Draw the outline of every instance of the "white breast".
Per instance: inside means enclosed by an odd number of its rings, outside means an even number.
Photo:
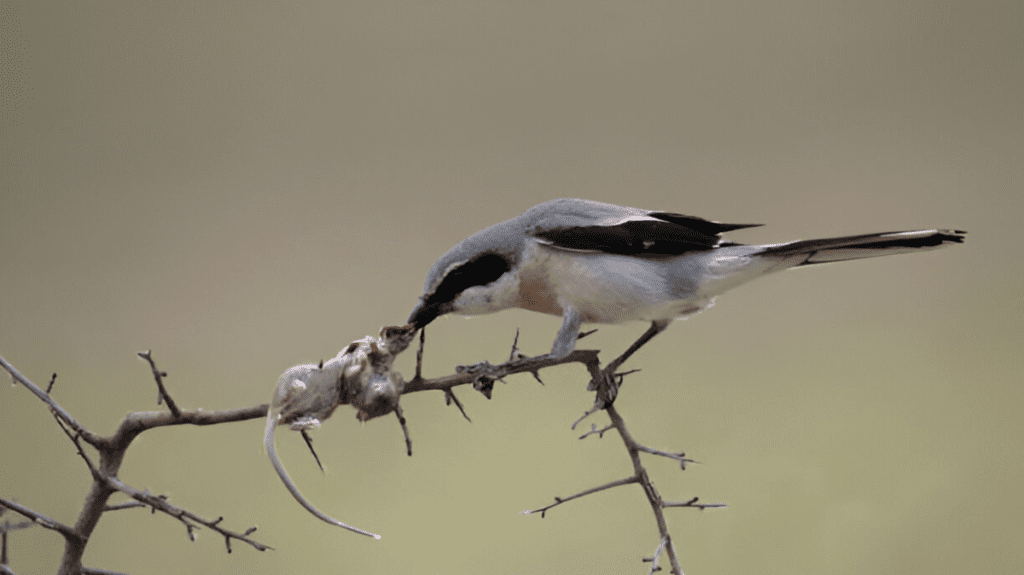
[[[744,246],[731,247],[667,258],[640,258],[621,255],[568,251],[541,244],[533,244],[525,252],[519,276],[518,307],[561,316],[566,305],[572,305],[583,314],[585,323],[616,323],[635,320],[648,321],[673,318],[693,314],[711,306],[716,295],[763,274],[770,263],[750,256],[755,249]]]

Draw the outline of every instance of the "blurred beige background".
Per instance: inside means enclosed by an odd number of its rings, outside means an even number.
[[[767,226],[730,234],[735,241],[763,242],[901,229],[956,227],[971,231],[966,244],[941,251],[787,272],[722,296],[714,309],[672,327],[627,364],[644,370],[628,380],[618,404],[640,441],[686,453],[703,463],[680,473],[669,461],[647,461],[665,498],[727,502],[725,511],[671,510],[670,523],[686,573],[1007,573],[1024,571],[1021,254],[1024,159],[1024,5],[1018,2],[831,3],[581,2],[368,2],[234,3],[14,2],[0,1],[2,132],[0,353],[41,386],[57,371],[55,398],[92,430],[110,434],[126,412],[156,409],[154,384],[134,352],[151,348],[179,405],[214,410],[266,403],[278,376],[291,365],[330,357],[349,342],[407,318],[433,260],[468,234],[554,197],[573,196]],[[393,417],[359,424],[345,406],[314,435],[328,474],[319,473],[298,435],[282,432],[278,448],[303,492],[325,512],[384,536],[379,543],[324,525],[296,506],[267,463],[261,444],[262,422],[151,431],[134,442],[121,478],[239,530],[258,524],[257,539],[277,548],[262,554],[236,542],[231,556],[208,530],[191,544],[179,522],[136,509],[105,515],[85,555],[88,566],[132,573],[643,573],[657,542],[654,520],[637,487],[620,488],[559,507],[543,519],[516,513],[630,473],[619,438],[577,440],[569,425],[592,403],[580,367],[547,372],[543,388],[526,375],[497,386],[493,401],[462,389],[471,425],[434,393],[404,399],[415,446],[409,459]],[[0,495],[72,524],[91,479],[41,403],[19,386],[0,388]],[[527,353],[546,352],[560,320],[518,312],[438,321],[428,332],[426,374],[441,376],[457,364],[505,358],[517,326]],[[63,544],[52,532],[35,529],[10,536],[11,567],[20,574],[54,572]],[[638,324],[603,328],[585,343],[611,356],[645,329]]]

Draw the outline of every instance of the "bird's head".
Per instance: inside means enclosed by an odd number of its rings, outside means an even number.
[[[521,233],[516,234],[507,221],[476,233],[461,242],[436,261],[428,273],[420,301],[409,316],[408,323],[418,329],[423,328],[439,316],[450,313],[470,315],[493,312],[509,307],[505,302],[508,291],[515,288],[515,270],[520,258],[525,236]]]

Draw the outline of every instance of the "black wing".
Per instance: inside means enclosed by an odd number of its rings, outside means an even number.
[[[554,246],[573,250],[599,252],[635,256],[672,256],[694,251],[710,249],[722,244],[719,234],[733,230],[758,226],[762,224],[724,224],[693,216],[662,212],[650,212],[646,216],[611,225],[571,226],[533,231],[534,236]]]

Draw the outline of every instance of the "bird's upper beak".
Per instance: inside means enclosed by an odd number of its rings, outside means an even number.
[[[444,313],[441,304],[435,303],[428,304],[421,300],[419,304],[414,309],[410,315],[407,323],[411,324],[417,329],[421,329],[430,323],[440,315]]]

